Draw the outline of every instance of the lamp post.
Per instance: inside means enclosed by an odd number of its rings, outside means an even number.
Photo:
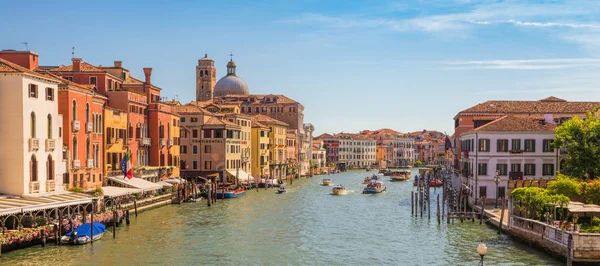
[[[483,241],[480,241],[480,242],[476,249],[478,253],[480,256],[480,260],[479,265],[484,265],[484,257],[486,254],[488,249],[486,245],[485,245]]]
[[[498,206],[499,188],[499,184],[500,178],[499,173],[500,175],[499,171],[496,171],[495,174],[494,178],[496,186],[495,206],[495,210],[498,210]]]

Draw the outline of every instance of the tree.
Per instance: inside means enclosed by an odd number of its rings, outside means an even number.
[[[425,163],[419,160],[417,160],[414,162],[414,166],[416,167],[424,165]]]
[[[549,182],[547,187],[548,191],[552,194],[564,195],[570,198],[577,195],[581,195],[581,185],[577,179],[568,177],[562,174],[558,174],[555,180]]]
[[[596,117],[598,108],[596,108],[592,111],[587,111],[585,120],[575,117],[567,121],[560,126],[556,128],[555,138],[553,142],[553,148],[566,148],[567,154],[564,165],[560,172],[570,176],[586,179],[593,179],[600,175],[600,120]]]

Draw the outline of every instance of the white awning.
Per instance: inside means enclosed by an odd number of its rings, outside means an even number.
[[[143,179],[134,177],[130,179],[125,179],[118,177],[107,177],[111,180],[117,183],[126,187],[141,189],[143,192],[147,191],[151,191],[158,190],[162,188],[162,186],[155,183],[150,182]]]
[[[169,178],[163,181],[160,182],[163,182],[168,183],[172,185],[173,184],[180,184],[186,182],[186,180],[185,179],[175,178]]]
[[[91,203],[94,197],[84,193],[76,193],[64,192],[62,193],[53,193],[49,195],[39,196],[27,196],[23,197],[13,196],[6,196],[0,197],[0,216],[18,213],[22,211],[24,212],[41,210],[80,204]]]
[[[241,169],[237,170],[227,170],[227,171],[231,176],[235,178],[236,176],[236,172],[238,172],[239,170],[239,174],[237,177],[239,181],[246,181],[254,179],[255,178]]]
[[[102,187],[104,195],[105,196],[112,197],[116,197],[131,194],[143,192],[141,189],[132,188],[128,188],[111,186],[104,186],[106,187]]]
[[[173,184],[163,181],[159,181],[161,182],[157,182],[156,184],[161,185],[164,187],[172,187],[173,185]]]

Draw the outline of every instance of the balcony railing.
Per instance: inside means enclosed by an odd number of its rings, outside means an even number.
[[[93,168],[94,166],[94,160],[92,159],[88,159],[87,162],[87,168]]]
[[[78,132],[80,129],[80,121],[78,120],[73,120],[72,123],[72,129],[74,132]]]
[[[106,174],[107,177],[114,177],[121,176],[121,177],[123,176],[123,172],[120,170],[110,170],[112,171],[107,171]]]
[[[73,169],[77,169],[81,168],[80,160],[73,160]]]
[[[512,180],[523,180],[523,172],[509,172],[509,179]]]
[[[151,146],[151,139],[149,138],[143,138],[142,141],[142,145],[145,146]]]
[[[168,142],[168,147],[172,147],[174,142],[173,143],[173,139],[169,139]]]
[[[29,183],[29,192],[30,194],[39,193],[39,190],[40,186],[39,181],[34,181]]]
[[[47,180],[46,183],[46,190],[47,192],[51,192],[55,191],[55,187],[56,185],[55,180]]]
[[[49,152],[54,151],[56,142],[54,139],[46,139],[45,142],[45,146],[46,152]]]
[[[28,142],[29,142],[29,152],[36,151],[39,149],[39,139],[35,138],[30,138]]]
[[[509,153],[512,154],[519,154],[523,153],[523,150],[509,150]]]
[[[163,137],[162,139],[160,139],[159,145],[161,148],[165,146],[166,145],[166,141]]]
[[[91,122],[87,122],[86,125],[86,132],[89,133],[93,131],[93,123]]]

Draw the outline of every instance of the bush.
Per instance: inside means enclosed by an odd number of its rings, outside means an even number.
[[[600,204],[600,180],[596,180],[586,183],[584,183],[584,198],[586,203],[589,204]]]
[[[103,189],[100,187],[96,187],[93,192],[94,192],[94,196],[99,197],[97,196],[101,196],[105,195],[103,193]]]
[[[540,220],[545,212],[553,212],[556,205],[564,206],[569,203],[570,199],[564,195],[557,194],[553,194],[549,193],[549,190],[537,187],[529,186],[531,187],[522,187],[514,189],[511,193],[511,197],[513,200],[522,201],[525,203],[525,207],[520,210],[525,212],[528,217],[531,213],[534,217]]]
[[[72,192],[79,193],[83,191],[83,188],[79,187],[72,187],[74,188],[70,188],[69,191]]]
[[[568,177],[564,175],[558,174],[555,180],[549,182],[547,188],[550,194],[564,195],[570,198],[577,195],[581,195],[581,184],[577,179]]]

